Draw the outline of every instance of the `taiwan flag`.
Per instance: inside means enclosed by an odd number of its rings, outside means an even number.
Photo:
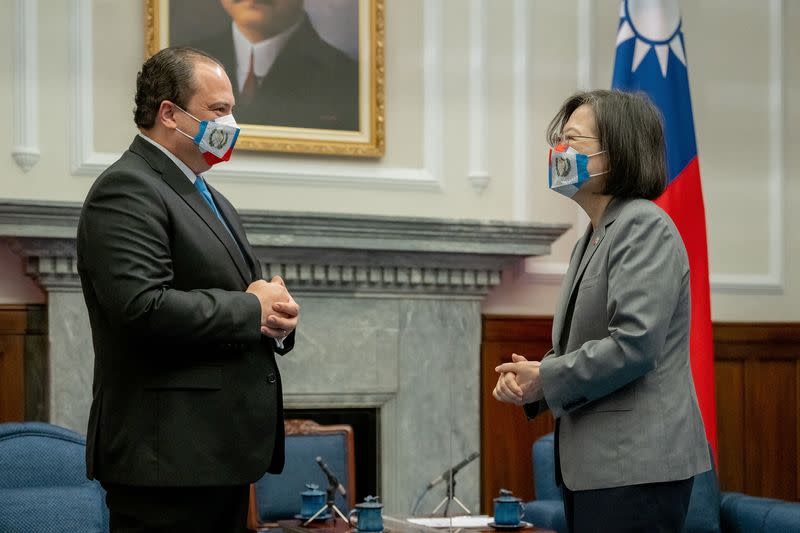
[[[688,78],[686,53],[678,0],[622,0],[621,5],[612,88],[627,91],[640,91],[647,94],[663,115],[665,132],[668,185],[663,195],[655,201],[671,216],[681,235],[688,253],[691,273],[691,291],[692,313],[690,340],[691,365],[695,385],[708,439],[716,453],[717,444],[713,346],[710,307],[710,293],[705,215]]]

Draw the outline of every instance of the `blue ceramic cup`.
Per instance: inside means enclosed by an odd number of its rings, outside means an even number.
[[[510,491],[501,488],[500,496],[494,499],[494,521],[497,526],[517,526],[521,522],[524,510],[524,506],[521,499],[514,497]]]
[[[326,493],[320,490],[317,484],[305,484],[307,490],[300,492],[302,501],[300,514],[302,518],[309,518],[315,514],[320,509],[326,505]]]
[[[378,502],[378,497],[367,496],[364,502],[356,505],[354,509],[349,512],[349,524],[360,532],[378,533],[383,531],[382,511],[383,505]],[[356,515],[357,522],[353,524],[353,516]]]

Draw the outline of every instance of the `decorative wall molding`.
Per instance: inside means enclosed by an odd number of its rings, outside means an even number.
[[[594,89],[594,71],[595,57],[593,44],[595,31],[594,25],[595,21],[594,13],[595,5],[595,0],[578,0],[577,8],[578,12],[576,34],[577,44],[577,90],[589,90]]]
[[[443,48],[444,10],[442,0],[424,1],[423,24],[424,39],[423,56],[423,70],[424,74],[423,91],[424,96],[423,113],[423,151],[424,165],[420,176],[435,181],[439,189],[443,178],[444,128],[444,102],[443,91],[444,81]]]
[[[488,79],[486,70],[487,60],[487,0],[471,0],[469,17],[470,23],[469,68],[469,161],[468,178],[475,189],[480,192],[486,188],[491,178],[488,168],[489,135],[488,106]]]
[[[501,282],[502,265],[492,269],[389,266],[374,266],[343,264],[316,265],[292,263],[271,263],[263,265],[265,280],[277,275],[282,277],[295,293],[335,293],[339,292],[358,293],[362,296],[373,294],[382,296],[402,292],[406,295],[424,295],[428,297],[446,295],[453,297],[470,299],[481,298]]]
[[[14,0],[15,16],[14,30],[15,34],[14,51],[14,84],[13,127],[14,135],[12,157],[20,168],[26,173],[40,160],[39,133],[39,117],[38,102],[39,98],[38,81],[38,0]]]
[[[26,274],[39,284],[45,291],[80,291],[81,287],[78,275],[75,246],[75,240],[61,239],[20,238],[10,240],[10,248],[17,254],[24,258],[26,262]]]
[[[530,131],[529,99],[528,95],[531,85],[529,81],[529,48],[530,42],[528,29],[529,25],[529,0],[514,0],[512,13],[513,21],[513,56],[512,60],[513,78],[513,132],[512,145],[514,193],[513,204],[513,219],[519,221],[529,220],[529,207],[530,154],[531,150],[529,145]]]
[[[710,277],[712,290],[722,293],[745,294],[774,294],[783,292],[785,252],[784,207],[784,100],[783,89],[785,74],[784,68],[783,27],[784,0],[769,0],[769,29],[768,33],[769,45],[769,109],[768,113],[769,121],[770,149],[768,167],[768,228],[768,273],[734,274],[712,273]]]
[[[594,40],[594,2],[590,0],[578,0],[577,14],[576,48],[577,52],[576,65],[576,90],[590,90],[594,88],[594,67],[595,57],[593,44]],[[529,258],[525,263],[521,277],[527,283],[531,284],[538,283],[556,285],[560,283],[568,267],[568,262],[544,261],[537,261]],[[589,218],[583,210],[578,206],[575,213],[576,240],[578,239],[589,222]]]
[[[784,121],[784,77],[783,24],[784,0],[769,0],[769,11],[769,124],[770,146],[768,182],[768,202],[770,207],[768,217],[768,265],[766,273],[727,274],[710,272],[710,283],[712,292],[734,294],[778,294],[783,292],[785,255],[784,202],[784,172],[785,148],[783,143]],[[578,88],[591,88],[593,84],[592,66],[594,62],[592,47],[593,37],[589,37],[593,31],[591,12],[594,8],[592,0],[579,0],[578,41]],[[526,283],[560,283],[569,263],[527,260],[523,277]],[[578,207],[577,222],[578,238],[589,220],[583,211]]]
[[[321,162],[314,158],[294,159],[275,158],[267,164],[262,160],[235,159],[219,169],[212,170],[211,175],[225,178],[227,182],[244,183],[304,185],[308,186],[329,185],[440,191],[443,170],[442,157],[444,143],[443,132],[443,93],[442,41],[444,20],[442,0],[427,0],[423,5],[424,28],[423,63],[424,80],[423,155],[423,166],[419,168],[409,167],[388,167],[376,162],[361,161],[351,164],[339,165]],[[119,153],[99,152],[94,150],[93,65],[92,36],[92,0],[71,0],[71,40],[73,105],[72,110],[72,173],[79,176],[96,177],[119,157]]]
[[[579,90],[590,90],[595,89],[595,77],[594,68],[596,57],[594,44],[595,36],[595,0],[578,0],[577,47],[578,52],[577,63],[577,82]],[[582,208],[578,207],[576,211],[575,238],[579,238],[591,220]],[[564,273],[569,265],[565,263]]]
[[[261,260],[266,278],[281,275],[297,293],[324,295],[342,292],[358,296],[382,296],[397,294],[414,297],[446,297],[450,299],[481,299],[493,287],[499,284],[503,267],[522,258],[550,253],[550,244],[568,228],[563,225],[466,221],[423,218],[242,211],[242,221],[255,251]],[[0,236],[11,240],[13,249],[27,261],[27,273],[45,289],[80,290],[80,283],[77,275],[75,241],[80,204],[66,203],[0,202]]]

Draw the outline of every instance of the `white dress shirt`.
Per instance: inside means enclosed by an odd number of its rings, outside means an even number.
[[[235,51],[237,70],[236,75],[239,93],[242,91],[249,72],[251,53],[254,61],[254,74],[257,80],[261,80],[268,72],[291,36],[305,19],[301,18],[298,22],[283,32],[268,39],[252,44],[241,32],[233,21],[232,24],[233,42]]]
[[[157,142],[145,135],[138,133],[139,136],[160,150],[175,163],[178,168],[183,172],[192,184],[195,183],[197,176],[189,167],[171,152]]]

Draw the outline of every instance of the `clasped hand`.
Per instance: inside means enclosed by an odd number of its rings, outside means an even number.
[[[275,276],[268,282],[262,279],[251,283],[246,292],[254,294],[258,299],[261,305],[261,333],[267,336],[280,339],[286,337],[297,327],[300,308],[286,289],[284,282],[280,276]]]
[[[512,354],[512,362],[499,365],[495,369],[500,375],[496,386],[493,391],[494,398],[500,401],[517,405],[523,405],[541,400],[543,395],[540,379],[540,361],[529,361],[523,356],[516,354]]]

